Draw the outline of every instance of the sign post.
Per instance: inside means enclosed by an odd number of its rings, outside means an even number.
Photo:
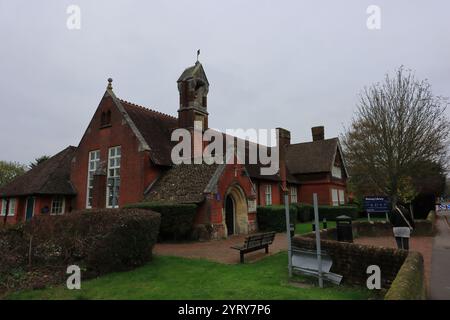
[[[291,241],[290,222],[289,203],[288,198],[288,194],[289,193],[285,192],[284,197],[285,206],[286,224],[287,235],[288,245],[288,264],[289,278],[293,277],[292,276],[292,250]]]
[[[386,221],[388,221],[388,217],[389,207],[390,202],[388,197],[380,196],[367,196],[365,197],[364,198],[364,208],[367,213],[369,222],[371,221],[370,216],[373,213],[385,213],[386,215]]]
[[[317,193],[314,193],[313,196],[314,211],[315,223],[316,227],[315,229],[316,241],[317,259],[318,265],[319,287],[323,289],[323,285],[322,264],[321,248],[320,233],[319,215],[318,210],[318,202]]]

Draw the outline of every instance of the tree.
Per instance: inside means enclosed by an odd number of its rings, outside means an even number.
[[[417,80],[412,72],[400,67],[392,78],[387,74],[383,82],[375,84],[363,90],[361,94],[356,114],[350,126],[345,132],[342,138],[344,150],[352,181],[358,191],[363,194],[374,193],[390,196],[394,204],[399,199],[409,202],[419,191],[414,182],[417,177],[426,175],[432,166],[423,164],[436,164],[444,167],[447,160],[448,139],[450,135],[450,124],[445,114],[448,103],[446,98],[432,95],[430,84],[425,80],[421,81]]]
[[[23,165],[16,162],[14,162],[0,161],[0,186],[2,186],[8,183],[18,176],[26,172],[26,167]]]
[[[31,162],[29,166],[31,170],[37,166],[50,158],[49,156],[45,155],[42,156],[37,158],[36,158],[34,162]]]

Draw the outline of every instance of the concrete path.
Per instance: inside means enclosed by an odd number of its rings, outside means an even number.
[[[442,211],[438,213],[438,218],[436,222],[437,231],[438,231],[433,243],[432,260],[430,290],[430,299],[439,300],[450,300],[450,211]]]

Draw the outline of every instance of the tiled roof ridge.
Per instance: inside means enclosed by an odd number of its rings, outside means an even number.
[[[122,99],[119,99],[119,102],[120,101],[127,104],[141,109],[147,112],[151,112],[156,114],[173,120],[177,120],[177,118],[173,116],[156,110],[139,105]]]
[[[316,142],[327,141],[337,141],[340,139],[337,137],[331,137],[333,138],[322,139],[324,140],[308,141],[295,143],[291,143],[290,146],[301,145],[307,144],[311,144]]]

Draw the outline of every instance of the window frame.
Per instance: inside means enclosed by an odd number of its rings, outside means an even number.
[[[52,199],[50,209],[50,215],[61,215],[65,213],[65,197],[63,196],[53,196]],[[58,199],[57,198],[61,200],[60,210],[62,210],[59,212],[53,212],[54,207],[55,199]]]
[[[290,186],[290,197],[291,203],[298,203],[298,193],[297,186]],[[293,199],[295,195],[295,202]],[[294,191],[296,192],[293,192]]]
[[[339,201],[339,205],[345,205],[345,190],[341,189],[339,189],[338,192]]]
[[[332,170],[332,177],[338,179],[342,179],[342,170],[341,166],[333,165]]]
[[[272,185],[270,184],[266,184],[265,187],[265,205],[268,206],[272,205],[273,204],[272,193]]]
[[[88,166],[87,177],[86,206],[87,210],[92,208],[92,203],[89,203],[90,198],[92,202],[92,194],[94,175],[98,168],[99,168],[100,162],[101,157],[99,148],[98,150],[93,150],[88,153]],[[91,158],[91,154],[96,154],[99,156],[95,158]],[[94,167],[95,168],[91,169],[91,162],[95,163],[94,164]],[[92,179],[90,176],[92,172]],[[92,181],[92,186],[91,184]]]
[[[332,206],[339,206],[339,198],[338,189],[332,188],[331,191],[331,198]],[[336,200],[334,196],[334,194],[336,196]]]
[[[15,198],[8,198],[9,202],[9,204],[7,216],[10,217],[14,217],[16,213],[17,209],[17,199]],[[5,217],[6,215],[6,201],[7,201],[4,197],[2,200],[2,208],[0,214],[0,216]]]
[[[121,146],[116,146],[108,148],[108,162],[106,192],[106,208],[119,208],[120,190],[121,177],[120,170],[121,172],[122,153]],[[112,204],[110,201],[110,189],[111,187],[110,183],[110,179],[115,179],[114,182],[118,181],[117,192],[116,196],[114,190],[112,196]],[[111,160],[114,160],[114,166],[111,166]],[[112,188],[116,188],[116,184],[112,184]],[[114,170],[114,175],[111,175],[111,170]],[[115,150],[113,157],[112,154],[112,150]],[[116,203],[114,203],[114,196],[116,199]],[[116,160],[119,160],[117,166]],[[118,155],[117,150],[120,150]]]

